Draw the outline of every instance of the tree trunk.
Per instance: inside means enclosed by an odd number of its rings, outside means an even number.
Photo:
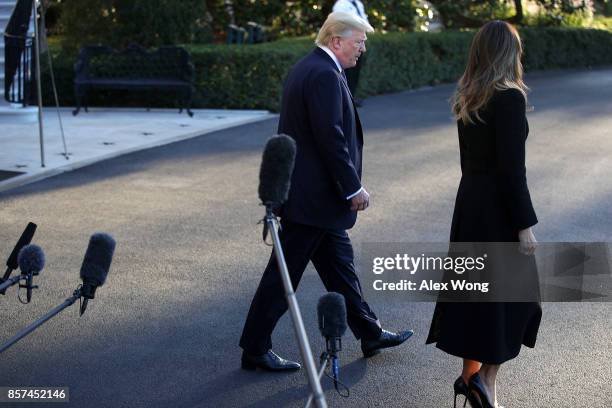
[[[515,7],[515,11],[516,11],[515,15],[512,19],[512,22],[518,24],[522,22],[524,15],[523,11],[522,2],[521,0],[514,0]]]

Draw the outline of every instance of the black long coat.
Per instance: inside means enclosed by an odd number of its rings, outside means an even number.
[[[458,120],[460,155],[462,175],[456,198],[450,237],[451,242],[518,242],[518,232],[537,223],[526,180],[525,155],[525,144],[528,133],[525,99],[520,91],[513,89],[496,92],[481,113],[482,122],[465,125]],[[427,343],[436,343],[437,347],[450,354],[490,364],[499,364],[517,356],[522,344],[534,348],[542,313],[538,302],[507,303],[447,303],[437,302],[433,317]]]

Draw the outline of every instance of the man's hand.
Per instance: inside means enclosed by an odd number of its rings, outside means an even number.
[[[363,188],[360,193],[359,193],[351,199],[351,210],[354,211],[362,211],[369,207],[369,195],[367,191]]]

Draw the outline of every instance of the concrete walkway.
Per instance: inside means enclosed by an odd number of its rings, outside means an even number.
[[[143,109],[93,108],[74,117],[68,107],[60,110],[64,128],[68,160],[64,154],[64,146],[62,141],[58,117],[55,109],[48,108],[43,111],[45,168],[41,166],[41,154],[38,123],[0,123],[2,131],[0,135],[0,192],[35,181],[121,155],[190,138],[212,132],[268,119],[275,116],[266,111],[195,110],[192,119],[185,113],[179,114],[177,109],[154,109],[148,112]]]

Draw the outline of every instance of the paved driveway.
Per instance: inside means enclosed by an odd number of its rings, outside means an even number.
[[[273,375],[240,371],[238,340],[246,312],[270,251],[261,242],[258,221],[263,216],[256,192],[261,149],[266,139],[275,132],[276,122],[270,120],[106,161],[18,189],[0,193],[0,252],[7,255],[28,220],[40,224],[35,241],[45,249],[48,261],[31,305],[19,305],[14,288],[0,300],[1,341],[7,338],[70,295],[79,282],[79,270],[90,234],[100,230],[112,233],[119,244],[106,286],[100,288],[81,319],[73,306],[0,356],[0,386],[70,386],[71,407],[300,407],[308,391],[303,373]],[[541,241],[612,241],[612,69],[538,74],[528,77],[534,111],[529,113],[531,133],[528,143],[528,178],[539,220],[535,233]],[[446,105],[453,86],[445,85],[431,89],[370,98],[360,112],[366,131],[364,184],[372,194],[371,205],[350,233],[358,253],[363,242],[392,241],[447,241],[459,170],[456,131]],[[537,346],[502,367],[499,379],[499,399],[506,407],[612,407],[612,306],[598,303],[546,304]],[[405,345],[368,360],[361,358],[359,344],[347,335],[340,374],[351,388],[350,399],[339,398],[325,381],[324,385],[331,406],[380,407],[444,407],[452,405],[451,384],[460,371],[460,362],[424,343],[433,308],[431,303],[400,304],[377,299],[372,305],[387,329],[413,328],[417,334]],[[309,268],[297,294],[316,355],[324,347],[316,326],[316,303],[324,289],[315,272]],[[274,335],[275,350],[288,358],[300,359],[289,318],[283,317]]]

